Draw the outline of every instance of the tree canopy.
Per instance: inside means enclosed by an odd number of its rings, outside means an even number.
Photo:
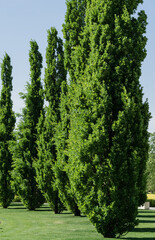
[[[36,173],[35,169],[34,164],[38,157],[37,144],[37,126],[41,113],[43,109],[43,93],[41,81],[40,77],[41,73],[42,63],[42,57],[39,51],[38,44],[34,41],[30,41],[29,61],[30,63],[30,82],[28,82],[26,88],[27,92],[23,95],[25,102],[25,108],[23,108],[23,113],[21,119],[18,124],[18,127],[16,137],[16,142],[12,143],[13,163],[13,169],[12,173],[13,181],[12,185],[22,200],[24,204],[28,209],[32,210],[43,205],[44,199],[40,190],[37,185],[36,178]]]
[[[138,4],[143,1],[105,1],[93,0],[88,2],[86,11],[85,24],[79,44],[74,47],[74,52],[71,56],[72,65],[75,72],[74,76],[70,75],[71,81],[69,96],[70,127],[69,131],[68,148],[67,153],[69,157],[67,170],[72,190],[77,198],[79,207],[82,212],[86,213],[99,232],[106,237],[116,237],[132,229],[137,223],[136,219],[138,206],[146,200],[146,184],[145,173],[148,150],[148,128],[149,114],[147,101],[143,103],[143,95],[141,86],[139,80],[141,73],[141,63],[144,59],[146,55],[145,45],[147,40],[145,36],[146,28],[146,16],[144,11],[140,11],[137,16],[133,14],[137,11]],[[84,67],[81,67],[81,60],[84,56],[85,62]],[[87,36],[87,45],[85,44]]]
[[[48,32],[47,40],[48,44],[46,51],[46,63],[47,65],[45,69],[45,79],[44,77],[45,88],[44,92],[45,94],[45,98],[48,104],[46,108],[45,112],[40,120],[38,127],[38,133],[39,135],[37,143],[38,143],[39,158],[35,165],[37,173],[37,180],[40,187],[46,199],[50,205],[53,210],[57,213],[61,212],[63,208],[63,205],[60,200],[58,194],[58,190],[56,185],[56,181],[54,173],[54,169],[57,159],[57,153],[55,143],[55,137],[56,127],[60,119],[60,113],[59,108],[61,89],[61,85],[62,81],[65,81],[66,77],[66,72],[64,68],[64,57],[62,40],[57,36],[57,31],[55,28],[51,28]]]
[[[11,60],[8,54],[6,53],[3,59],[1,66],[1,71],[2,87],[0,99],[0,202],[4,208],[7,208],[11,202],[14,196],[14,193],[11,187],[11,181],[12,159],[12,155],[9,148],[9,144],[13,139],[13,132],[15,125],[15,115],[12,108],[13,104],[11,98],[11,92],[13,88],[12,85],[12,71]]]

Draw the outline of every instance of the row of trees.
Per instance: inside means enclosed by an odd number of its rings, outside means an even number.
[[[148,122],[150,117],[147,101],[143,102],[142,88],[139,82],[139,78],[141,74],[141,63],[146,55],[146,39],[144,35],[146,30],[146,14],[142,11],[135,16],[134,14],[141,0],[130,0],[126,1],[118,0],[67,0],[67,9],[63,31],[65,41],[63,50],[63,41],[59,38],[55,27],[48,31],[48,45],[46,51],[46,64],[44,82],[44,90],[41,81],[42,56],[35,41],[30,42],[29,60],[30,64],[30,81],[26,87],[26,93],[21,95],[25,102],[25,107],[14,136],[13,134],[15,119],[12,109],[11,95],[12,83],[10,58],[6,55],[4,59],[8,59],[2,68],[2,77],[3,87],[0,101],[1,107],[0,123],[1,127],[0,154],[0,200],[4,208],[9,205],[13,196],[12,188],[20,197],[26,207],[31,210],[40,206],[46,199],[55,213],[60,213],[65,207],[71,210],[75,215],[86,214],[99,232],[106,237],[115,237],[129,231],[136,225],[137,209],[146,199],[146,181],[145,176],[146,162],[148,155]],[[44,97],[48,105],[44,108]],[[67,81],[67,71],[70,76]]]

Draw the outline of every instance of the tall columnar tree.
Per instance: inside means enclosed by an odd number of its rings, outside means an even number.
[[[57,213],[62,212],[63,206],[59,198],[58,193],[54,171],[55,163],[56,165],[57,155],[55,143],[55,130],[58,123],[60,119],[59,105],[60,101],[61,85],[62,81],[66,81],[66,72],[64,68],[64,57],[62,40],[57,36],[57,31],[55,28],[51,28],[48,32],[48,40],[47,38],[48,45],[46,51],[46,63],[44,83],[45,85],[45,97],[48,104],[46,108],[45,114],[43,114],[39,124],[38,129],[39,137],[38,142],[39,158],[36,164],[37,177],[37,181],[45,197],[49,203],[52,209]]]
[[[18,125],[17,134],[17,143],[13,144],[12,148],[13,156],[13,168],[12,176],[14,181],[13,185],[17,193],[20,197],[25,205],[29,210],[33,210],[38,207],[39,207],[43,204],[44,200],[40,190],[38,188],[36,180],[36,172],[34,166],[34,162],[38,159],[37,142],[37,126],[41,113],[43,109],[43,93],[41,81],[40,77],[41,75],[42,61],[42,57],[37,44],[35,41],[30,41],[29,61],[30,63],[30,83],[28,83],[26,88],[27,92],[23,96],[25,103],[25,108],[23,108],[23,112],[22,117]]]
[[[68,104],[68,89],[69,87],[65,81],[64,80],[61,87],[60,110],[60,120],[56,128],[56,141],[57,159],[56,164],[54,170],[56,178],[56,184],[58,188],[60,197],[67,209],[71,210],[74,214],[76,216],[80,216],[80,211],[77,204],[77,201],[74,194],[71,190],[70,182],[68,176],[66,167],[68,163],[67,147],[67,143],[69,132],[68,133],[70,121],[69,109]]]
[[[140,11],[138,15],[134,15],[141,0],[108,0],[93,0],[89,2],[86,12],[85,25],[83,32],[83,36],[80,41],[80,45],[76,47],[72,56],[72,61],[77,72],[75,81],[71,82],[69,97],[70,126],[67,155],[69,156],[66,168],[71,186],[72,190],[77,198],[79,207],[82,212],[86,213],[99,232],[106,237],[116,237],[132,229],[137,223],[136,218],[138,205],[145,201],[146,194],[145,189],[146,182],[145,175],[146,162],[148,153],[148,123],[150,115],[148,109],[148,105],[147,101],[143,103],[143,97],[142,88],[139,81],[141,73],[141,64],[147,54],[145,49],[146,41],[145,33],[146,29],[146,16],[144,11]],[[80,56],[87,50],[87,56],[84,69],[78,67],[81,60]],[[89,47],[84,44],[84,36],[88,36],[88,41]]]
[[[12,160],[12,155],[9,149],[9,142],[14,139],[13,138],[13,132],[15,125],[15,116],[11,106],[13,106],[11,98],[12,84],[12,71],[11,60],[7,53],[5,55],[3,61],[1,65],[1,71],[2,87],[0,101],[0,202],[3,207],[6,208],[8,207],[14,196],[14,194],[11,188],[11,180]]]
[[[64,45],[65,63],[65,67],[69,73],[71,82],[72,81],[75,80],[75,76],[74,78],[75,72],[75,66],[73,60],[72,62],[72,57],[74,54],[75,47],[79,45],[81,36],[82,33],[85,25],[85,14],[87,2],[89,0],[68,0],[66,1],[67,9],[65,17],[65,22],[63,25],[63,34],[65,41]],[[87,44],[86,42],[86,46],[88,46]],[[84,41],[87,42],[87,41],[88,40]]]
[[[56,129],[56,139],[57,157],[57,161],[55,169],[56,181],[57,185],[59,189],[59,193],[62,200],[68,209],[69,208],[76,215],[80,215],[80,212],[76,202],[75,196],[71,190],[69,180],[66,171],[66,166],[68,162],[68,157],[66,153],[68,134],[69,127],[70,123],[70,117],[68,104],[68,89],[69,85],[64,81],[62,85],[62,89],[60,102],[60,121]],[[87,0],[66,0],[67,7],[67,11],[65,17],[65,22],[63,25],[63,33],[65,41],[64,46],[64,63],[65,67],[69,74],[69,82],[74,82],[77,71],[76,71],[74,62],[72,61],[72,57],[77,54],[75,52],[75,47],[79,46],[80,40],[82,36],[83,29],[85,25],[85,15]],[[86,52],[84,52],[80,60],[79,66],[80,70],[83,67],[84,63]],[[84,42],[85,46],[88,46],[87,41],[87,36]]]

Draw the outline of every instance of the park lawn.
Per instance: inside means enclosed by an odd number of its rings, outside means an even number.
[[[60,214],[55,215],[46,204],[41,208],[34,211],[30,211],[26,209],[21,205],[18,206],[11,206],[7,209],[2,209],[0,206],[0,220],[3,224],[0,224],[0,240],[80,240],[78,239],[85,240],[99,240],[103,239],[101,235],[97,233],[94,227],[90,224],[89,220],[85,217],[75,217],[74,215],[67,212]]]
[[[95,229],[89,221],[87,217],[74,217],[72,213],[71,215],[68,211],[58,215],[54,214],[46,204],[41,208],[34,211],[29,211],[26,209],[20,203],[11,205],[8,209],[3,209],[0,206],[0,222],[1,220],[0,229],[0,240],[63,240],[99,240],[104,239],[101,235],[97,233]],[[151,240],[155,239],[155,211],[145,210],[139,210],[139,214],[138,216],[140,223],[138,227],[136,227],[134,231],[129,233],[121,239],[137,239],[141,240],[143,239],[147,240]],[[105,240],[109,240],[106,237]]]

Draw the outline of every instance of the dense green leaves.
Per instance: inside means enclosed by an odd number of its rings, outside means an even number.
[[[64,48],[65,59],[64,61],[66,69],[67,69],[70,75],[70,80],[75,80],[74,74],[75,75],[76,74],[75,71],[75,65],[73,60],[72,62],[72,57],[75,53],[75,48],[79,45],[80,41],[81,36],[82,38],[82,34],[85,24],[85,15],[87,3],[87,0],[67,0],[66,3],[67,7],[67,11],[65,17],[65,22],[63,25],[63,34],[65,41],[64,45],[65,49]],[[82,60],[81,63],[83,65]],[[84,57],[83,60],[84,62]]]
[[[43,114],[40,120],[38,127],[38,133],[39,137],[37,142],[38,144],[39,158],[35,165],[37,173],[37,181],[45,197],[49,203],[52,209],[57,213],[62,212],[63,206],[60,200],[58,195],[58,191],[55,180],[54,169],[56,163],[57,157],[55,142],[55,133],[57,124],[60,119],[59,106],[61,89],[61,85],[62,81],[65,81],[66,77],[66,72],[64,68],[64,57],[62,41],[57,35],[57,32],[55,28],[51,28],[48,32],[48,40],[47,38],[48,45],[46,51],[46,63],[44,83],[45,83],[45,97],[49,105],[46,108],[45,114]]]
[[[60,197],[67,208],[71,210],[75,215],[80,215],[79,209],[77,205],[77,200],[74,193],[71,189],[70,182],[67,171],[68,162],[67,145],[69,133],[70,124],[70,120],[72,117],[70,114],[70,96],[69,98],[70,90],[70,86],[64,81],[62,85],[62,88],[60,100],[60,120],[56,128],[56,140],[57,160],[56,165],[54,170],[56,178],[56,183],[59,190]],[[72,0],[66,1],[67,7],[67,11],[65,17],[65,22],[63,25],[63,33],[65,41],[64,46],[64,57],[65,55],[64,62],[65,68],[67,69],[69,74],[69,78],[68,82],[72,82],[76,81],[76,74],[78,74],[77,67],[78,66],[79,69],[83,68],[84,62],[85,61],[84,57],[86,54],[84,51],[82,58],[76,49],[80,42],[80,38],[83,38],[82,33],[84,28],[85,22],[85,14],[87,2],[86,0]],[[80,58],[80,62],[76,67],[76,65],[72,58],[74,55],[78,60],[78,56]]]
[[[4,208],[7,208],[12,200],[14,196],[14,194],[11,188],[11,179],[12,161],[12,157],[11,153],[9,149],[9,142],[13,140],[13,132],[15,125],[15,116],[12,107],[11,93],[12,89],[12,71],[11,60],[7,53],[5,55],[3,61],[1,65],[1,71],[2,87],[0,101],[0,202]]]
[[[24,204],[28,209],[33,210],[38,207],[39,207],[43,204],[44,200],[43,196],[38,188],[36,180],[36,172],[34,166],[34,162],[38,159],[37,142],[37,126],[43,107],[43,93],[41,81],[40,77],[41,73],[42,63],[42,57],[38,49],[38,45],[35,41],[31,41],[30,46],[31,48],[29,52],[30,72],[30,83],[28,83],[26,88],[27,92],[25,95],[25,107],[23,110],[22,118],[19,122],[16,137],[16,142],[12,143],[13,161],[14,159],[13,166],[13,170],[12,174],[13,180],[13,185],[15,190],[22,200]]]
[[[77,201],[74,194],[71,189],[70,183],[67,171],[68,162],[67,147],[67,143],[69,132],[70,119],[69,110],[68,103],[69,105],[68,98],[68,90],[67,88],[69,87],[65,81],[62,82],[61,88],[60,109],[60,120],[56,128],[55,142],[56,146],[57,154],[57,159],[56,164],[54,170],[56,178],[56,184],[58,188],[60,197],[63,203],[66,207],[68,209],[72,211],[77,217],[81,214],[77,205]]]
[[[136,219],[138,205],[145,201],[145,172],[148,148],[148,127],[149,115],[147,102],[143,103],[143,97],[142,90],[139,80],[141,73],[141,63],[144,59],[146,55],[145,47],[146,43],[145,31],[146,25],[146,14],[142,11],[136,16],[132,13],[135,13],[138,5],[141,1],[117,1],[113,0],[107,1],[91,0],[88,4],[86,11],[85,25],[81,34],[78,45],[74,47],[74,52],[70,55],[75,74],[70,73],[71,83],[68,96],[69,102],[70,125],[67,150],[68,160],[67,171],[72,191],[77,199],[80,210],[86,213],[97,229],[101,233],[106,237],[113,237],[121,235],[130,230],[137,224]],[[81,63],[84,57],[84,64],[81,68]]]
[[[12,132],[14,128],[15,118],[12,109],[11,95],[12,85],[10,58],[6,53],[2,66],[2,90],[0,102],[0,200],[3,206],[7,207],[13,197],[10,185],[11,178],[10,173],[13,166],[12,177],[12,186],[27,208],[32,210],[41,205],[45,198],[55,213],[60,213],[65,206],[77,215],[81,212],[87,215],[98,231],[105,237],[118,237],[131,230],[138,224],[136,220],[138,206],[144,203],[146,199],[146,161],[148,157],[148,124],[150,116],[147,101],[143,102],[143,93],[139,79],[141,75],[141,64],[146,55],[145,47],[147,40],[145,36],[146,30],[146,15],[144,11],[137,12],[137,8],[141,0],[66,0],[67,9],[63,31],[65,41],[63,50],[63,41],[59,38],[55,27],[48,30],[44,84],[44,93],[42,88],[41,79],[42,57],[34,40],[30,42],[31,49],[29,53],[30,69],[30,81],[26,87],[27,92],[21,95],[25,102],[25,106],[15,134],[16,141],[12,141],[11,148],[12,156],[9,150],[9,143],[13,139]],[[148,181],[148,189],[154,191],[152,174],[154,153],[152,144],[150,150],[150,155],[147,167]],[[45,96],[47,106],[43,108]],[[65,79],[68,71],[68,81]],[[153,145],[154,134],[151,139]],[[13,154],[13,163],[12,167],[11,165]]]

